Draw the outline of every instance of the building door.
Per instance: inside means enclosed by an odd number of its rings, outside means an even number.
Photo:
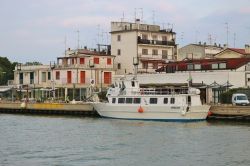
[[[111,84],[112,76],[111,77],[111,72],[104,72],[104,84]]]
[[[80,71],[80,83],[83,84],[85,83],[85,71]]]
[[[67,83],[70,84],[72,83],[72,71],[67,71]]]

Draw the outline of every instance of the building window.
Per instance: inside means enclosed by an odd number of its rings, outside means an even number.
[[[157,38],[157,35],[152,35],[152,39],[155,40],[157,40],[158,36]]]
[[[170,100],[170,104],[174,104],[175,102],[175,98],[171,98]]]
[[[111,58],[107,58],[107,65],[111,65],[112,63]]]
[[[148,63],[147,62],[143,62],[142,65],[143,70],[144,69],[148,69]]]
[[[60,80],[60,71],[56,71],[56,80]]]
[[[46,82],[46,72],[42,72],[42,82]]]
[[[217,64],[212,64],[212,69],[218,69],[218,64],[216,63]]]
[[[247,78],[248,82],[250,82],[250,78]]]
[[[166,50],[162,50],[162,54],[163,56],[167,56],[168,55],[168,51]]]
[[[154,49],[152,51],[152,55],[158,55],[158,50]]]
[[[201,70],[201,64],[195,64],[194,67],[195,70]]]
[[[117,49],[117,55],[121,55],[121,49]]]
[[[153,64],[153,69],[157,69],[158,67],[158,63],[156,62],[154,63]]]
[[[148,49],[142,49],[142,54],[144,55],[148,55]]]
[[[157,104],[157,98],[150,98],[150,104]]]
[[[94,64],[99,64],[99,58],[95,57],[94,60]]]
[[[104,84],[111,84],[112,77],[112,73],[110,72],[104,72]]]
[[[48,72],[48,80],[51,80],[51,72]]]
[[[117,35],[117,41],[121,41],[121,35]]]
[[[226,63],[220,63],[219,66],[220,69],[226,69]]]
[[[194,65],[192,64],[188,64],[187,66],[187,70],[193,70],[194,69]]]
[[[112,103],[116,103],[116,98],[112,98]]]
[[[85,58],[80,58],[80,64],[84,64],[85,62]]]
[[[71,59],[71,64],[74,64],[74,58]]]
[[[147,40],[148,39],[148,35],[144,34],[142,34],[142,38],[143,40]]]
[[[164,98],[164,99],[163,103],[166,104],[168,104],[168,98]]]
[[[85,74],[86,76],[85,71],[80,71],[80,83],[84,84],[85,82]]]
[[[119,62],[117,65],[118,70],[119,69],[121,69],[121,64]]]
[[[167,41],[167,36],[162,36],[162,41]]]

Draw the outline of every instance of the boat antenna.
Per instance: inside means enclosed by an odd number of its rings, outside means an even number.
[[[134,71],[134,76],[135,74],[134,78],[137,79],[138,65],[139,64],[138,57],[134,57],[133,59]]]

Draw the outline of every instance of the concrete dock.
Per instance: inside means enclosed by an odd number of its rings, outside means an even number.
[[[220,105],[212,105],[210,109],[211,114],[212,113],[208,118],[208,119],[212,119],[229,120],[245,120],[249,121],[250,119],[250,106],[235,106],[231,104],[222,104]]]
[[[58,115],[73,115],[80,116],[78,115],[85,116],[98,116],[97,112],[94,109],[91,104],[87,103],[83,103],[79,104],[80,103],[75,104],[65,103],[20,103],[22,102],[15,103],[9,102],[11,103],[5,102],[1,102],[0,105],[0,113],[6,113],[25,114],[39,114]]]

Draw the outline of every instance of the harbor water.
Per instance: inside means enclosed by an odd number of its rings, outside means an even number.
[[[246,166],[250,164],[250,123],[244,122],[230,122],[208,121],[184,123],[176,122],[134,121],[96,118],[48,116],[36,116],[18,115],[0,114],[0,165],[23,166],[30,165],[83,166],[81,165],[92,166],[143,166],[183,166],[196,165],[209,166],[213,165],[220,166]]]

